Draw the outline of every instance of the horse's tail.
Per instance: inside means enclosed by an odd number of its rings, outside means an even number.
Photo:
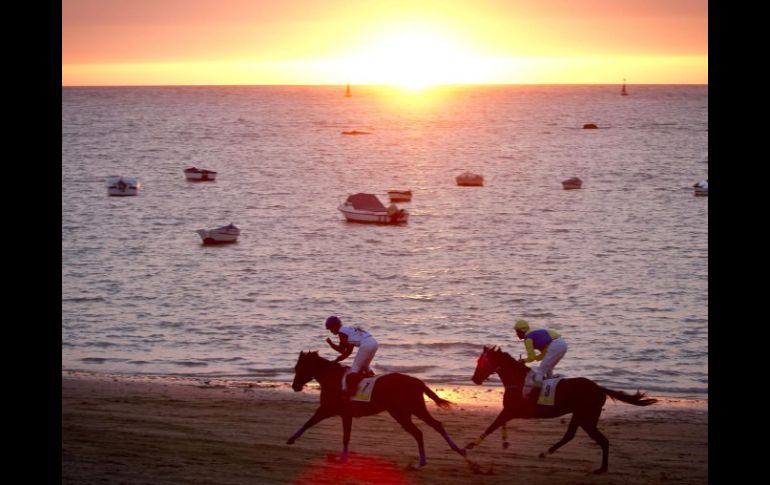
[[[645,398],[646,394],[639,391],[632,395],[622,391],[613,390],[599,386],[605,393],[607,395],[614,400],[619,400],[623,402],[638,406],[647,406],[658,402],[658,400],[653,398]]]
[[[450,408],[452,404],[450,401],[441,398],[426,385],[422,383],[423,388],[422,392],[429,397],[440,407],[446,409]]]

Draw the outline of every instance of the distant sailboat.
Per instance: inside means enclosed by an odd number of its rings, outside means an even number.
[[[622,96],[627,96],[628,94],[626,88],[626,80],[624,77],[623,82],[621,93]]]
[[[347,83],[346,90],[344,96],[346,97],[350,97],[352,96],[349,83],[348,85]]]

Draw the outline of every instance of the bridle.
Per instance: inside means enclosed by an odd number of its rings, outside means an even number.
[[[496,372],[502,367],[502,362],[495,365],[493,363],[489,358],[487,354],[491,351],[491,348],[482,354],[479,359],[479,364],[483,365],[485,372],[487,368],[491,369],[485,379],[492,375],[492,374]],[[522,383],[510,384],[503,386],[507,389],[519,389],[523,387],[523,380]]]
[[[493,364],[486,354],[488,353],[486,351],[480,358],[479,360],[484,364],[485,372],[487,368],[491,368],[491,369],[488,374],[487,377],[491,375],[499,370],[501,366],[501,364],[499,364],[492,368]]]

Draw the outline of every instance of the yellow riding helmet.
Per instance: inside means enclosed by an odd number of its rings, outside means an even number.
[[[528,322],[524,320],[520,319],[515,322],[514,329],[517,330],[527,331],[530,327]]]

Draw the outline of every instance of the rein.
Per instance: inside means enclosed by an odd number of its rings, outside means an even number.
[[[332,378],[332,374],[336,368],[343,368],[340,364],[323,358],[319,356],[316,356],[313,366],[313,377],[310,379],[315,379],[319,384]]]
[[[504,389],[522,389],[524,385],[524,379],[523,377],[520,384],[515,383],[513,384],[504,384]],[[489,375],[494,373],[499,371],[503,366],[503,362],[499,362],[490,372]],[[493,364],[489,358],[485,354],[483,357],[486,362],[491,368]],[[525,375],[526,377],[526,370]]]

